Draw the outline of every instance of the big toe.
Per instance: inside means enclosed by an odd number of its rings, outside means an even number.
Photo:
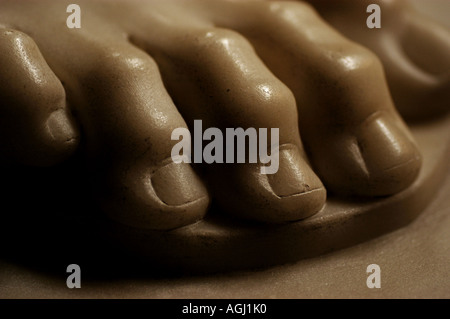
[[[129,168],[125,165],[119,165],[108,171],[104,176],[100,175],[98,185],[102,185],[96,191],[99,197],[103,209],[109,216],[123,224],[138,228],[158,230],[170,230],[194,223],[204,217],[209,205],[208,193],[205,187],[190,165],[183,163],[174,163],[170,157],[169,159],[161,163],[155,168],[142,163]]]
[[[188,225],[204,218],[209,204],[209,194],[191,166],[183,163],[178,164],[172,161],[171,152],[175,142],[171,140],[172,131],[179,128],[187,129],[186,124],[173,103],[164,86],[156,64],[150,56],[123,40],[110,43],[103,40],[102,36],[93,31],[90,35],[94,40],[88,40],[83,37],[71,38],[80,48],[75,56],[81,61],[85,62],[81,65],[70,64],[63,59],[55,59],[54,63],[64,70],[66,86],[71,93],[72,104],[76,110],[84,129],[85,141],[84,149],[92,179],[92,189],[103,212],[118,222],[137,228],[157,230],[169,230]],[[92,63],[101,60],[102,64]]]

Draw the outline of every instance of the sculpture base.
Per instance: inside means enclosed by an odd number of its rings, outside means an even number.
[[[136,274],[140,272],[153,273],[153,269],[187,272],[215,272],[266,267],[316,256],[360,243],[407,225],[418,216],[431,201],[444,180],[447,171],[450,152],[450,116],[433,122],[410,126],[423,155],[424,165],[416,182],[406,190],[394,196],[375,199],[342,198],[330,196],[323,210],[314,216],[299,222],[276,226],[252,224],[233,219],[213,208],[205,219],[195,224],[169,232],[144,231],[123,226],[108,219],[95,210],[85,186],[84,177],[72,162],[50,170],[22,169],[7,171],[4,180],[7,187],[4,192],[5,207],[10,207],[0,226],[0,247],[3,257],[38,269],[59,272],[73,262],[82,265],[94,279],[112,272],[116,275],[120,271]],[[71,187],[61,189],[62,183]]]
[[[169,232],[157,232],[137,230],[111,223],[104,229],[110,237],[130,251],[152,263],[161,263],[166,267],[196,271],[220,271],[263,267],[290,262],[303,258],[307,258],[360,243],[407,225],[421,213],[437,192],[448,168],[448,160],[450,153],[450,118],[436,122],[412,126],[412,131],[424,156],[424,165],[416,182],[406,190],[394,196],[375,199],[342,198],[330,196],[323,210],[310,218],[297,222],[279,226],[256,225],[232,219],[218,212],[213,208],[211,213],[202,222]]]

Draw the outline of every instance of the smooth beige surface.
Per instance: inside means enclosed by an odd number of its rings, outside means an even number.
[[[448,16],[450,9],[450,2],[446,0],[411,0],[411,3],[423,13],[435,19],[444,25],[450,28],[450,21]]]

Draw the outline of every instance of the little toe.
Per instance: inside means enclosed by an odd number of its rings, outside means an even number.
[[[0,28],[0,80],[1,84],[0,89],[0,144],[2,155],[12,161],[28,165],[47,166],[55,164],[70,156],[77,148],[79,137],[78,129],[70,112],[67,108],[65,91],[60,81],[52,71],[39,50],[36,44],[30,37],[23,33],[12,29]]]

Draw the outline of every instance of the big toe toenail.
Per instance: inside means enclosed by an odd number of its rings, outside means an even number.
[[[158,169],[151,177],[152,185],[156,194],[162,202],[170,206],[178,206],[190,203],[205,197],[207,191],[189,164],[183,163],[178,163],[170,162],[170,163]]]

